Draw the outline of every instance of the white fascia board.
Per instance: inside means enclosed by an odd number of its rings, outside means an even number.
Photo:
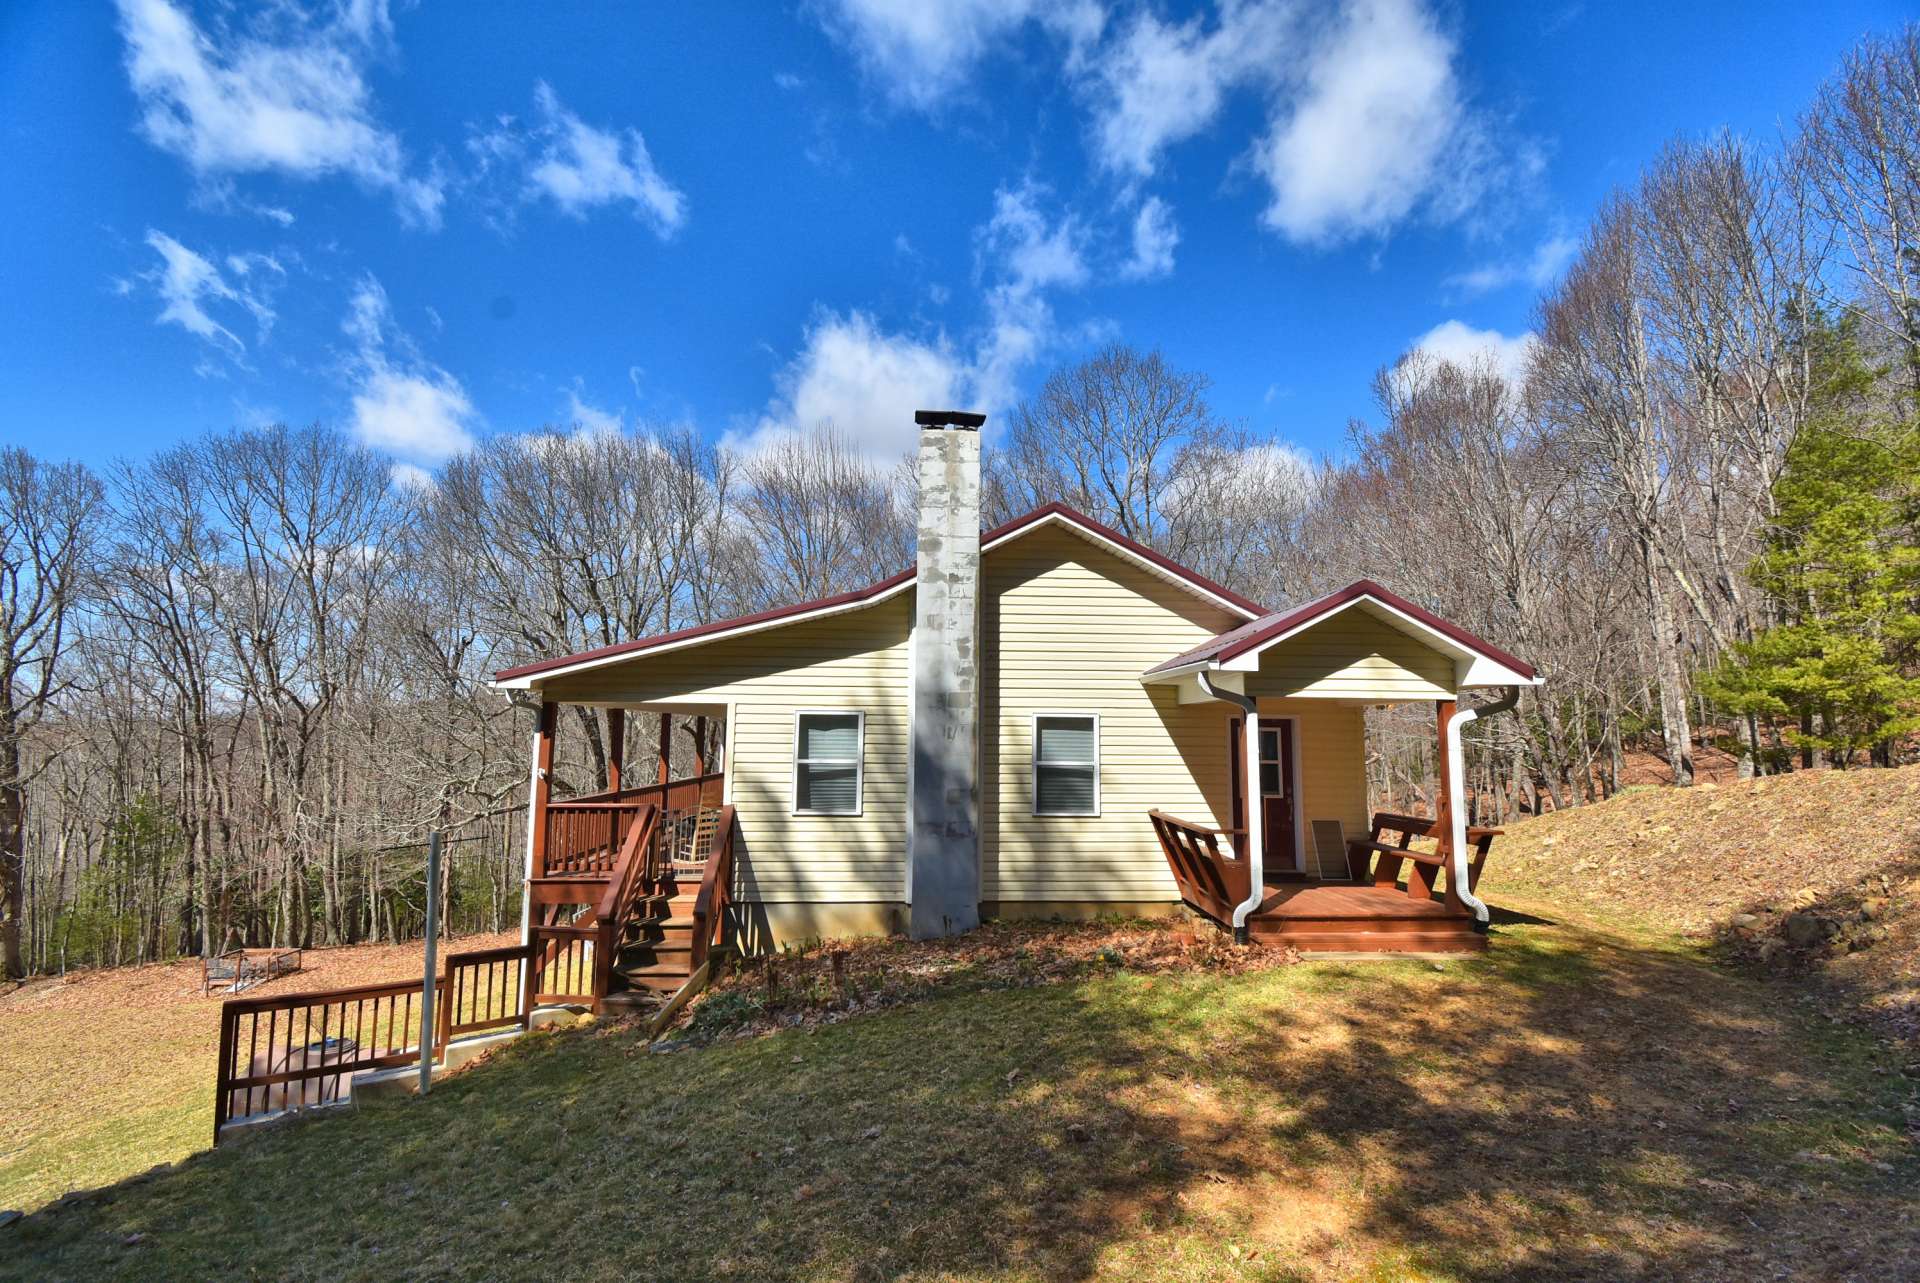
[[[1176,586],[1184,589],[1246,620],[1260,617],[1257,613],[1214,593],[1193,581],[1174,573],[1097,532],[1082,525],[1055,511],[1029,525],[1002,535],[981,546],[983,554],[1053,523],[1058,523],[1068,530]]]
[[[788,625],[844,614],[877,605],[915,587],[917,580],[909,579],[869,598],[716,630],[694,637],[626,653],[604,656],[541,672],[489,683],[496,690],[536,690],[543,683],[557,678],[612,665],[639,660],[725,639],[749,635]]]
[[[1195,674],[1204,671],[1215,671],[1217,666],[1214,660],[1209,658],[1194,661],[1174,668],[1150,672],[1142,675],[1141,680],[1143,684],[1162,684],[1191,681]]]

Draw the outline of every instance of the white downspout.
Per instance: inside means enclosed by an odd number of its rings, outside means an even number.
[[[1231,923],[1236,943],[1247,943],[1246,920],[1259,906],[1265,897],[1264,884],[1263,800],[1260,794],[1258,722],[1255,698],[1214,685],[1206,671],[1202,670],[1195,675],[1200,688],[1213,698],[1238,706],[1243,712],[1243,737],[1242,796],[1244,804],[1249,880],[1249,892],[1246,900],[1235,906]]]
[[[523,889],[523,900],[520,927],[520,943],[523,948],[530,943],[531,913],[531,882],[539,872],[533,866],[536,825],[538,821],[536,801],[540,783],[539,751],[540,733],[537,723],[530,742],[530,765]]]
[[[1447,723],[1445,750],[1447,754],[1449,783],[1450,853],[1449,885],[1462,901],[1475,914],[1477,930],[1484,931],[1490,923],[1490,908],[1475,895],[1470,886],[1466,844],[1467,821],[1464,794],[1464,758],[1462,733],[1467,723],[1513,709],[1519,698],[1518,688],[1509,688],[1508,694],[1491,704],[1459,711]]]

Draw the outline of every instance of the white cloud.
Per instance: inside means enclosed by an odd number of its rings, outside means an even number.
[[[624,413],[619,410],[609,410],[598,407],[582,399],[577,381],[576,386],[569,390],[565,414],[568,422],[585,431],[598,434],[618,434],[624,428]]]
[[[729,443],[752,451],[779,436],[830,423],[855,447],[877,460],[891,461],[910,449],[916,438],[913,410],[960,405],[971,380],[968,364],[941,335],[927,341],[883,332],[871,317],[856,310],[844,316],[822,312],[807,329],[801,351],[776,378],[777,395],[750,433]]]
[[[267,173],[305,180],[340,174],[392,195],[405,221],[430,227],[438,225],[444,192],[439,177],[414,175],[399,136],[379,122],[363,71],[391,30],[383,1],[373,0],[339,6],[328,21],[314,21],[288,6],[267,6],[243,31],[219,22],[205,30],[171,0],[118,0],[128,76],[140,106],[140,129],[153,144],[183,160],[198,175],[209,180],[232,174]],[[271,218],[286,211],[262,209]]]
[[[163,232],[149,229],[144,240],[161,258],[160,266],[140,276],[163,302],[157,321],[177,325],[237,358],[247,346],[230,328],[215,319],[207,308],[218,303],[232,304],[252,314],[261,338],[269,331],[276,316],[262,290],[232,285],[212,261]],[[276,261],[264,255],[228,255],[227,266],[238,277],[246,277],[257,263],[270,264],[273,271],[285,274]],[[132,287],[129,282],[120,282],[117,288],[124,294]]]
[[[1454,199],[1442,190],[1457,180],[1462,150],[1477,146],[1453,66],[1458,48],[1416,0],[1354,0],[1312,57],[1299,96],[1254,149],[1254,166],[1269,183],[1272,198],[1262,217],[1266,225],[1299,242],[1326,243],[1383,233],[1410,215],[1422,201]]]
[[[1511,336],[1489,329],[1477,329],[1457,319],[1449,319],[1417,338],[1410,346],[1435,358],[1465,367],[1487,360],[1511,383],[1518,384],[1524,377],[1526,365],[1538,339],[1530,332]]]
[[[1076,4],[1046,18],[1035,0],[822,0],[828,26],[899,103],[926,109],[969,90],[969,76],[992,49],[1015,43],[1037,21],[1045,22],[1065,48],[1060,69],[1089,111],[1090,145],[1098,163],[1130,191],[1159,171],[1173,147],[1219,126],[1234,95],[1252,97],[1267,123],[1248,143],[1242,164],[1268,188],[1262,224],[1291,241],[1318,246],[1383,235],[1410,218],[1448,223],[1471,219],[1491,195],[1510,195],[1540,164],[1532,148],[1509,140],[1469,102],[1459,74],[1460,46],[1426,0],[1220,0],[1212,12],[1173,22],[1146,5],[1116,24]]]
[[[569,216],[581,218],[601,206],[626,204],[664,240],[683,226],[687,215],[685,194],[662,176],[653,161],[642,134],[637,129],[605,130],[588,124],[565,106],[548,83],[538,81],[533,89],[537,119],[525,127],[510,117],[501,117],[492,131],[474,136],[468,144],[483,173],[498,166],[524,170],[522,197],[527,200],[548,199]]]
[[[1230,92],[1248,83],[1279,84],[1289,57],[1288,43],[1298,19],[1297,6],[1289,0],[1228,1],[1210,29],[1200,17],[1175,25],[1144,9],[1124,32],[1092,59],[1083,91],[1093,104],[1095,151],[1104,167],[1135,180],[1152,175],[1168,147],[1199,134],[1215,122]]]
[[[1083,252],[1087,231],[1071,213],[1051,221],[1040,207],[1048,194],[1030,180],[1019,188],[997,190],[993,216],[976,233],[976,269],[979,276],[991,282],[984,293],[991,324],[973,364],[971,395],[976,405],[990,412],[1012,403],[1017,373],[1054,342],[1056,325],[1047,290],[1082,286],[1090,276]]]
[[[1174,252],[1180,240],[1180,233],[1173,220],[1170,207],[1158,197],[1149,197],[1142,204],[1136,215],[1132,231],[1132,249],[1130,258],[1121,266],[1121,275],[1128,279],[1148,279],[1170,274],[1174,267]]]
[[[1082,252],[1086,232],[1077,219],[1068,215],[1051,224],[1040,206],[1047,192],[1029,181],[1016,189],[1002,188],[996,192],[993,216],[976,234],[978,252],[984,261],[1024,292],[1055,286],[1076,286],[1086,282],[1088,271]]]
[[[424,462],[438,462],[471,446],[476,412],[464,388],[454,376],[419,356],[409,339],[395,327],[385,291],[370,274],[356,288],[343,329],[355,345],[350,366],[357,387],[351,398],[353,432],[364,444]]]
[[[967,75],[994,45],[1034,21],[1067,42],[1069,63],[1076,63],[1082,51],[1099,36],[1105,17],[1095,0],[906,0],[817,0],[816,8],[830,33],[850,49],[896,103],[928,111],[966,90]]]
[[[1579,250],[1579,241],[1563,234],[1547,237],[1525,260],[1510,260],[1487,263],[1447,278],[1445,285],[1468,296],[1474,296],[1523,282],[1539,290],[1555,284]]]
[[[393,485],[404,490],[423,492],[435,489],[437,482],[431,471],[418,465],[404,462],[395,462],[390,469],[390,480]]]
[[[778,436],[829,423],[874,461],[890,463],[911,449],[917,438],[911,412],[921,408],[967,407],[993,415],[1013,404],[1017,375],[1059,338],[1048,292],[1079,287],[1090,279],[1084,225],[1070,213],[1050,215],[1046,189],[1028,183],[996,192],[993,213],[975,232],[976,275],[984,285],[987,319],[979,331],[957,344],[942,331],[926,336],[889,332],[867,313],[821,311],[807,329],[800,352],[776,375],[776,395],[753,428],[731,436],[730,445],[751,450]]]

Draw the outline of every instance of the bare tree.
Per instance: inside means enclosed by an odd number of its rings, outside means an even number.
[[[1166,506],[1179,497],[1177,462],[1183,447],[1211,444],[1223,429],[1205,399],[1211,381],[1203,374],[1174,369],[1158,351],[1144,353],[1117,343],[1079,364],[1056,372],[1046,380],[1037,396],[1015,410],[1004,443],[989,459],[988,501],[998,520],[1047,502],[1062,501],[1142,542],[1163,547],[1170,527]]]
[[[1601,496],[1633,548],[1668,759],[1676,785],[1691,785],[1693,772],[1687,640],[1674,610],[1672,566],[1675,438],[1671,396],[1655,363],[1646,314],[1638,207],[1618,195],[1603,208],[1564,281],[1541,304],[1537,328],[1540,337],[1528,385],[1541,414],[1566,436],[1569,457],[1581,467],[1581,480]]]
[[[851,589],[893,573],[912,560],[913,524],[910,511],[897,491],[897,472],[866,459],[832,425],[822,425],[807,433],[778,437],[739,461],[740,488],[734,513],[736,558],[731,567],[751,589],[755,608],[815,598]]]
[[[23,741],[70,682],[63,664],[73,640],[73,625],[91,569],[90,559],[101,513],[102,488],[92,474],[78,464],[43,464],[18,448],[0,449],[0,967],[10,979],[24,975],[21,940],[24,903],[27,788],[36,769],[27,763]]]
[[[1838,74],[1825,84],[1803,120],[1793,156],[1807,178],[1821,213],[1843,241],[1864,317],[1898,346],[1911,393],[1920,395],[1920,24],[1910,23],[1892,36],[1867,38],[1847,56]]]

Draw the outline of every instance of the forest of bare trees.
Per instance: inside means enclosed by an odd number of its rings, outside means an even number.
[[[1860,45],[1783,140],[1677,139],[1596,214],[1567,273],[1539,300],[1526,375],[1412,352],[1384,366],[1343,451],[1316,461],[1215,414],[1205,374],[1121,345],[1054,373],[988,440],[989,521],[1058,498],[1271,606],[1291,604],[1364,575],[1543,665],[1518,715],[1475,729],[1474,804],[1490,815],[1585,804],[1620,786],[1628,757],[1654,755],[1681,786],[1709,748],[1746,773],[1895,760],[1911,740],[1919,511],[1908,475],[1920,385],[1920,27]],[[425,486],[398,485],[386,460],[327,426],[223,431],[99,471],[0,451],[0,943],[8,975],[204,952],[230,941],[315,943],[401,937],[418,930],[423,834],[436,825],[455,833],[456,907],[478,926],[516,920],[516,820],[531,715],[485,685],[496,668],[851,588],[911,561],[911,474],[891,461],[864,458],[825,425],[804,437],[737,454],[688,429],[502,433],[450,462]],[[1375,791],[1402,797],[1428,787],[1430,711],[1378,716],[1371,748]],[[1883,493],[1870,530],[1838,533],[1809,520],[1836,456]],[[562,791],[605,782],[605,723],[579,710],[556,781]],[[1863,580],[1835,576],[1835,540],[1871,564],[1877,613],[1849,613]]]

